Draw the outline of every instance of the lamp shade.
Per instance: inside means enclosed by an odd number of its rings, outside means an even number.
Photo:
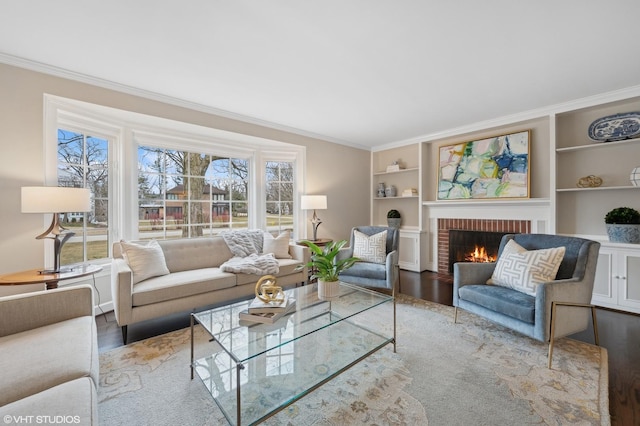
[[[90,190],[86,188],[54,187],[49,187],[42,186],[38,187],[21,187],[21,209],[22,213],[54,213],[77,212],[85,212],[91,210]]]
[[[317,210],[327,209],[327,199],[326,195],[302,195],[301,198],[301,209],[306,210],[314,210],[319,209]]]

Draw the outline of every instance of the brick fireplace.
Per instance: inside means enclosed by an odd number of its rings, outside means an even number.
[[[437,258],[438,273],[448,275],[450,275],[449,268],[449,230],[464,230],[494,232],[513,233],[531,233],[531,221],[527,220],[496,219],[467,219],[445,218],[439,218],[437,221],[438,230],[437,237],[438,240],[437,245],[438,249]]]

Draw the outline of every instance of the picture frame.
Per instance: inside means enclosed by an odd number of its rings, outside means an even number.
[[[438,161],[437,200],[472,200],[530,198],[530,143],[531,129],[512,133],[499,135],[476,140],[440,146],[438,150],[439,154]]]

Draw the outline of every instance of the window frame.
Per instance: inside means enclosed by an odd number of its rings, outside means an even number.
[[[299,210],[300,197],[305,187],[306,146],[299,145],[143,114],[52,95],[44,93],[44,167],[42,179],[45,185],[57,185],[57,129],[62,128],[84,132],[113,141],[109,154],[109,241],[138,239],[138,222],[128,218],[137,217],[138,207],[138,145],[155,146],[171,149],[179,149],[232,157],[249,159],[250,169],[248,202],[250,207],[248,214],[248,227],[266,230],[266,200],[265,161],[286,161],[295,163],[294,212],[294,239],[303,238],[306,233],[305,216]],[[53,263],[52,250],[45,248],[45,265]],[[107,264],[110,259],[91,260],[97,264]],[[46,227],[51,217],[42,219]],[[112,257],[112,248],[110,243],[108,256]]]

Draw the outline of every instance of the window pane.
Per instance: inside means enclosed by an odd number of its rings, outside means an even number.
[[[247,226],[248,161],[228,158],[202,153],[173,150],[164,150],[166,168],[153,168],[149,160],[150,153],[158,150],[152,147],[140,147],[138,151],[139,182],[138,187],[139,209],[139,231],[148,233],[153,226],[153,220],[163,222],[166,230],[164,238],[174,238],[178,234],[183,237],[196,237],[213,235],[232,226]],[[236,202],[240,202],[241,216],[235,220],[230,212],[237,209]],[[159,189],[162,185],[155,182],[166,182],[166,193]],[[153,214],[158,219],[152,219]]]
[[[99,259],[109,258],[109,175],[109,141],[103,138],[92,136],[87,136],[79,132],[58,129],[58,186],[88,188],[91,193],[91,212],[72,212],[61,215],[61,221],[68,230],[75,233],[64,245],[61,252],[61,265],[65,265]]]

